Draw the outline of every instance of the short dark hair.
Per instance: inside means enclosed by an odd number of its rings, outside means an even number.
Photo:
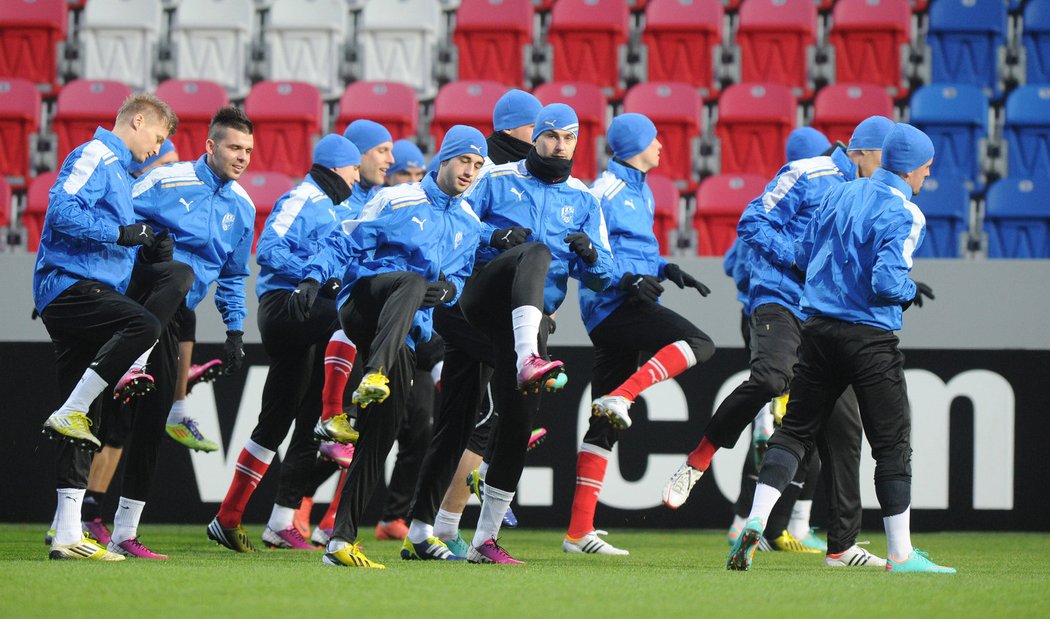
[[[228,127],[250,135],[253,134],[253,123],[240,108],[232,105],[228,105],[219,109],[211,119],[208,132],[208,139],[217,140],[221,138]]]

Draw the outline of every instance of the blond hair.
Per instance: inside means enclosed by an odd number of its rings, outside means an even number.
[[[151,94],[145,93],[134,93],[125,100],[118,111],[116,121],[118,125],[132,119],[139,114],[151,117],[152,120],[158,121],[167,126],[169,136],[175,133],[179,122],[177,116],[167,103]]]

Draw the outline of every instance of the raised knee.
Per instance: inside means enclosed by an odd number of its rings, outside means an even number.
[[[692,351],[698,365],[706,362],[715,354],[716,348],[711,339],[698,332],[690,335],[685,338],[687,344]]]

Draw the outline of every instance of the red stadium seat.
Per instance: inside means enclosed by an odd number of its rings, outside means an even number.
[[[210,120],[218,109],[230,103],[226,89],[217,83],[204,80],[178,80],[172,79],[164,82],[157,87],[156,96],[168,103],[179,117],[178,129],[171,139],[181,160],[193,160],[204,152]]]
[[[280,197],[295,187],[296,183],[287,175],[278,172],[256,171],[245,171],[237,182],[248,192],[256,209],[255,229],[252,247],[253,254],[265,224],[266,220],[272,211],[274,205]]]
[[[737,237],[737,225],[741,215],[748,203],[764,191],[766,184],[765,177],[749,174],[722,174],[705,178],[696,193],[696,209],[693,220],[693,225],[698,239],[697,249],[700,256],[723,256]]]
[[[680,218],[680,193],[674,181],[666,176],[653,173],[647,176],[647,183],[654,195],[654,233],[658,241],[661,255],[668,257],[676,239]]]
[[[574,157],[573,176],[589,182],[597,177],[599,145],[604,144],[607,110],[607,100],[600,88],[592,84],[581,82],[569,83],[549,82],[536,88],[533,94],[545,105],[556,103],[564,103],[569,105],[576,111],[580,124],[580,136]]]
[[[36,83],[40,89],[49,94],[57,93],[60,87],[58,81],[58,47],[67,35],[67,0],[0,0],[0,72],[0,76],[19,77]]]
[[[30,136],[38,130],[40,122],[41,98],[36,86],[30,81],[19,78],[0,78],[0,144],[5,145],[0,150],[0,180],[5,178],[14,188],[22,188],[27,184],[31,172],[30,165]]]
[[[12,209],[11,200],[12,194],[11,187],[3,177],[0,177],[0,228],[8,228],[11,224],[11,217]]]
[[[458,54],[458,78],[462,80],[495,80],[510,86],[521,88],[524,83],[526,61],[530,60],[525,53],[526,47],[531,44],[534,15],[533,6],[530,0],[462,0],[456,15],[456,23],[453,39]]]
[[[802,97],[811,91],[807,60],[810,50],[816,41],[817,19],[817,8],[813,0],[745,0],[740,8],[737,41],[740,48],[742,82],[776,83],[791,87]]]
[[[313,143],[321,128],[323,102],[317,87],[303,82],[281,82],[263,81],[254,85],[245,101],[244,107],[246,114],[253,120],[255,131],[255,148],[253,155],[252,167],[257,171],[281,172],[292,177],[300,177],[311,167]]]
[[[829,40],[835,51],[836,82],[873,83],[884,87],[897,97],[904,96],[907,92],[902,73],[902,47],[908,44],[910,35],[911,11],[907,0],[838,0],[833,10],[832,28],[829,34]]]
[[[609,97],[617,97],[622,91],[618,63],[621,47],[627,43],[629,24],[629,10],[626,0],[558,0],[552,10],[549,37],[553,52],[553,81],[587,81],[602,87]]]
[[[44,220],[48,205],[50,188],[54,185],[58,175],[58,171],[49,171],[41,174],[34,179],[27,193],[27,205],[22,217],[22,225],[26,231],[26,249],[30,252],[36,252],[39,246]]]
[[[701,134],[701,113],[702,101],[696,90],[690,84],[671,82],[648,82],[634,86],[627,94],[624,100],[624,111],[643,114],[650,118],[657,127],[659,139],[663,146],[661,156],[660,173],[677,181],[681,187],[695,188],[696,177],[693,165],[694,144]]]
[[[885,89],[878,85],[841,83],[827,86],[817,93],[814,103],[814,114],[812,126],[825,134],[833,145],[837,139],[847,144],[855,126],[869,116],[880,115],[893,119],[893,101]]]
[[[431,135],[433,139],[435,152],[439,149],[442,138],[449,128],[456,124],[465,124],[476,128],[487,136],[493,132],[492,111],[499,98],[507,91],[507,87],[496,81],[456,81],[447,84],[441,88],[434,102],[434,114],[430,127]]]
[[[335,130],[342,133],[352,121],[360,119],[369,119],[382,125],[389,130],[394,140],[415,138],[418,127],[419,106],[415,90],[410,86],[397,82],[377,82],[359,81],[348,85],[340,101]]]
[[[720,97],[716,133],[721,143],[721,174],[756,174],[770,178],[783,164],[784,148],[787,137],[796,124],[796,99],[787,87],[779,84],[754,84],[740,83],[727,88]]]
[[[718,57],[718,48],[722,43],[722,32],[724,13],[721,0],[699,0],[686,4],[678,0],[652,0],[646,9],[646,23],[642,39],[648,50],[648,81],[675,81],[686,82],[702,91],[704,97],[714,97],[719,87],[715,79],[715,67]]]
[[[96,80],[75,80],[65,85],[57,99],[57,112],[52,124],[52,131],[57,137],[57,161],[59,166],[73,149],[81,144],[90,140],[99,125],[107,129],[112,128],[117,112],[124,100],[132,93],[132,89],[121,82]]]

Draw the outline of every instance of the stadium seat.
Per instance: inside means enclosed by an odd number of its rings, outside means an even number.
[[[696,208],[693,219],[693,226],[697,236],[697,251],[700,256],[724,256],[737,237],[737,225],[741,215],[749,202],[763,193],[767,183],[765,177],[752,174],[721,174],[705,178],[696,193]]]
[[[29,187],[27,194],[26,210],[22,213],[22,225],[26,232],[26,249],[30,252],[36,252],[39,246],[43,224],[48,205],[49,193],[58,176],[58,171],[50,171],[41,174],[34,179]]]
[[[41,97],[35,85],[28,80],[20,78],[0,78],[0,144],[5,145],[0,150],[0,179],[19,189],[26,185],[31,174],[32,136],[39,129],[41,110]]]
[[[681,208],[679,191],[673,180],[666,176],[654,173],[649,173],[646,180],[654,196],[654,233],[659,243],[660,255],[669,256],[677,241]]]
[[[295,178],[301,177],[311,166],[313,144],[321,128],[323,103],[320,93],[313,85],[301,82],[276,82],[264,81],[254,85],[244,103],[244,110],[254,124],[255,147],[251,165],[257,171],[280,172]]]
[[[965,243],[960,243],[967,233],[970,219],[970,197],[966,179],[949,177],[940,177],[936,178],[931,176],[924,182],[921,192],[911,199],[919,207],[926,219],[925,239],[914,255],[918,257],[957,258],[965,247]]]
[[[213,82],[186,80],[167,80],[159,85],[155,94],[170,105],[179,118],[179,127],[171,139],[181,160],[193,160],[204,151],[210,120],[217,110],[230,102],[225,88]]]
[[[144,1],[138,0],[93,0],[86,5],[82,15],[78,34],[80,55],[83,64],[80,76],[84,79],[109,80],[121,81],[136,90],[152,91],[156,86],[154,67],[158,57],[158,48],[164,17],[164,10],[159,0]]]
[[[607,101],[600,88],[593,84],[581,82],[571,83],[548,82],[536,88],[534,94],[545,105],[558,102],[570,105],[576,112],[580,122],[580,136],[574,156],[573,176],[589,183],[598,176],[599,154],[604,151],[604,138],[607,121]]]
[[[35,83],[46,94],[55,95],[59,90],[58,64],[61,58],[59,51],[63,47],[67,32],[67,5],[65,0],[0,0],[0,56],[0,76],[23,78]]]
[[[492,80],[519,88],[523,87],[526,73],[526,66],[530,59],[534,16],[531,0],[463,0],[456,14],[456,24],[453,36],[458,62],[458,80]]]
[[[12,203],[11,205],[12,192],[11,187],[3,177],[0,177],[0,229],[8,228],[11,224]]]
[[[1043,83],[1050,83],[1050,3],[1046,0],[1029,0],[1024,8],[1022,34],[1021,41],[1025,55],[1026,82],[1030,84]]]
[[[252,247],[253,254],[261,234],[274,205],[279,198],[296,186],[295,181],[287,175],[278,172],[260,171],[245,171],[237,182],[247,191],[256,209],[255,229]],[[305,169],[297,174],[301,174]]]
[[[932,63],[932,82],[971,84],[983,88],[989,95],[998,96],[1002,89],[999,74],[1000,65],[1005,63],[1005,51],[1003,47],[1007,33],[1007,11],[1003,0],[935,0],[929,7],[927,41]]]
[[[357,52],[360,65],[358,79],[374,81],[397,81],[411,85],[423,100],[434,96],[437,86],[433,70],[437,62],[437,45],[443,34],[444,21],[440,4],[431,0],[386,0],[381,2],[368,2],[361,12],[357,35],[358,47]]]
[[[1007,96],[1003,134],[1007,146],[1008,176],[1021,178],[1028,177],[1038,177],[1045,178],[1050,175],[1050,113],[1050,84],[1021,86]]]
[[[310,83],[316,87],[326,99],[334,99],[342,94],[344,87],[342,76],[346,49],[349,13],[343,0],[274,0],[269,12],[269,20],[263,36],[267,52],[265,75],[267,79],[277,81],[292,80]]]
[[[829,85],[821,89],[817,94],[814,101],[814,113],[812,126],[825,134],[834,145],[836,140],[848,143],[854,129],[859,122],[872,115],[881,115],[892,119],[894,115],[893,101],[885,89],[880,86],[867,84],[852,84],[842,83]]]
[[[132,89],[123,83],[112,81],[75,80],[66,84],[57,98],[56,115],[52,122],[52,131],[57,137],[57,163],[59,167],[70,152],[79,145],[91,139],[98,125],[108,129],[112,128],[118,109],[126,98],[132,94]]]
[[[248,75],[250,50],[256,18],[253,0],[225,0],[219,3],[212,0],[179,0],[174,16],[171,33],[174,63],[174,77],[180,79],[213,81],[223,86],[230,94],[232,98],[239,99],[246,95],[251,85]]]
[[[348,85],[339,103],[339,110],[335,130],[341,133],[351,121],[363,118],[372,120],[381,124],[389,130],[394,139],[410,139],[415,137],[418,127],[419,105],[415,92],[409,85],[393,82],[372,82],[359,81]]]
[[[720,89],[715,68],[720,62],[724,11],[721,0],[651,0],[645,11],[645,28],[642,34],[642,40],[647,49],[648,65],[648,81],[675,81],[686,82],[698,89],[704,98],[714,98]]]
[[[459,124],[473,126],[487,136],[493,132],[492,112],[498,99],[507,91],[507,87],[496,81],[458,81],[448,83],[441,88],[434,102],[434,114],[429,127],[434,144],[434,152],[438,151],[443,136],[452,125]]]
[[[742,83],[731,86],[724,91],[719,101],[718,118],[715,130],[720,143],[722,174],[756,174],[769,179],[783,165],[784,148],[787,137],[796,125],[796,99],[787,87],[779,84],[752,84]]]
[[[659,139],[662,145],[660,173],[678,181],[680,187],[691,191],[696,185],[697,179],[694,167],[694,155],[698,153],[697,143],[701,132],[701,117],[702,101],[696,89],[687,83],[664,82],[649,82],[636,85],[625,95],[623,111],[643,114],[649,117],[657,127]]]
[[[610,98],[618,98],[622,91],[622,83],[620,79],[619,62],[628,39],[629,21],[629,10],[626,0],[559,0],[552,9],[548,37],[552,48],[554,81],[583,81],[597,84]]]
[[[995,183],[990,187],[987,195],[984,228],[988,243],[988,258],[1050,258],[1050,212],[1044,198],[1050,190],[1050,181],[1044,176],[1038,179],[1006,178]]]
[[[807,59],[813,55],[817,29],[817,8],[813,0],[744,0],[739,10],[739,24],[736,41],[740,49],[741,81],[746,82],[776,83],[791,87],[798,96],[808,96],[812,89]]]
[[[832,27],[828,36],[834,52],[836,82],[873,83],[887,88],[891,94],[900,97],[905,96],[908,88],[903,78],[902,63],[902,48],[908,44],[910,39],[911,13],[907,0],[837,0],[832,12]]]
[[[975,187],[982,186],[980,154],[982,150],[982,142],[988,137],[989,101],[979,86],[968,84],[932,84],[919,89],[911,95],[910,122],[928,134],[935,145],[935,155],[931,173],[934,177],[953,177],[969,179],[975,183]]]

